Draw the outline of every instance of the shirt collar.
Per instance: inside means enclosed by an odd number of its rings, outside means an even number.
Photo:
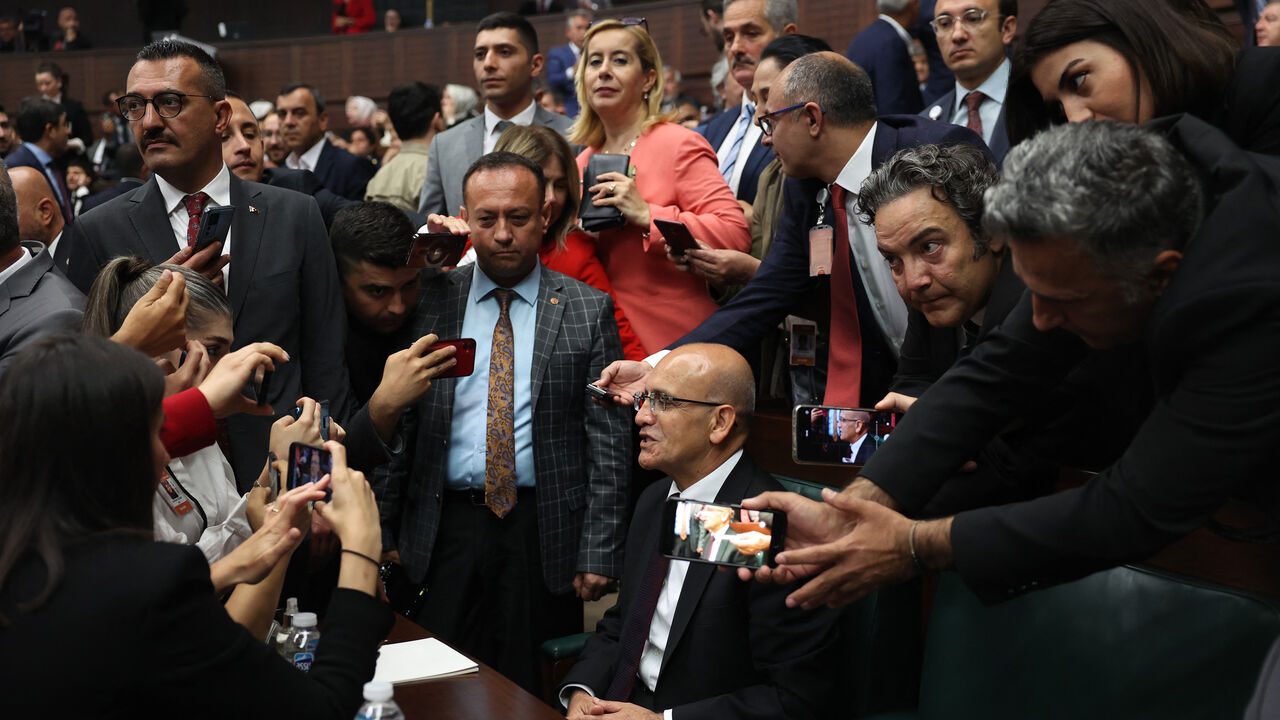
[[[24,146],[41,162],[42,168],[49,165],[53,160],[50,155],[37,145],[27,142],[23,142],[22,145]]]
[[[572,42],[569,42],[568,45],[575,58],[580,57],[582,51],[580,47]]]
[[[0,286],[13,276],[23,267],[31,262],[34,256],[38,254],[43,247],[38,243],[34,244],[39,247],[34,247],[30,244],[26,243],[21,243],[23,251],[18,259],[12,264],[0,271]]]
[[[706,476],[691,485],[680,493],[681,499],[688,499],[706,502],[712,502],[716,499],[724,483],[743,455],[743,450],[739,449],[721,464]],[[668,497],[680,491],[673,480],[668,491]]]
[[[843,188],[851,195],[857,195],[863,182],[867,179],[873,170],[872,161],[874,139],[878,126],[878,122],[874,122],[868,131],[858,148],[840,172],[835,183]]]
[[[231,205],[229,189],[230,172],[224,164],[218,174],[205,186],[199,190],[205,193],[210,197],[212,206],[226,206]],[[157,185],[163,197],[169,215],[182,205],[183,199],[187,194],[173,186],[160,175],[155,174]]]
[[[318,161],[327,138],[322,135],[321,139],[299,157],[306,170],[314,171],[318,165]]]
[[[982,92],[988,100],[993,100],[1000,105],[1004,104],[1010,73],[1010,62],[1006,57],[983,83],[972,91],[965,89],[957,80],[955,88],[955,107],[958,108],[963,102],[963,98],[971,92],[976,91]]]
[[[531,272],[511,289],[515,292],[517,298],[534,307],[540,287],[541,265],[540,259]],[[477,302],[485,298],[494,290],[500,287],[486,275],[477,262],[472,280],[471,299],[473,303]]]
[[[906,44],[910,47],[912,39],[908,31],[893,18],[885,14],[880,14],[878,18],[887,22],[895,31],[903,41]]]
[[[536,112],[537,104],[531,101],[529,106],[514,116],[506,119],[514,124],[526,126],[532,123]],[[504,120],[496,115],[486,103],[484,114],[486,135],[491,134],[498,123]]]

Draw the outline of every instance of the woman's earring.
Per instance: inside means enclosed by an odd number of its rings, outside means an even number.
[[[645,91],[643,98],[646,103],[649,101],[650,95],[649,91]]]

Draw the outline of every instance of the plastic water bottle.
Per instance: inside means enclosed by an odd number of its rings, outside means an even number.
[[[393,700],[393,688],[392,683],[383,681],[370,681],[363,686],[363,696],[366,702],[362,705],[355,720],[403,720],[404,716],[400,708]]]
[[[287,598],[285,609],[282,616],[282,622],[277,629],[273,639],[273,645],[278,653],[285,657],[286,651],[286,647],[293,629],[293,620],[298,611],[298,601],[296,597]]]
[[[308,672],[313,662],[320,635],[316,627],[317,621],[316,614],[311,612],[300,612],[293,617],[293,628],[288,642],[286,646],[286,659],[302,672]]]

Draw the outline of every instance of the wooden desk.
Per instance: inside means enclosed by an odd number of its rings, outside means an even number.
[[[518,718],[522,720],[562,720],[562,715],[491,668],[477,661],[479,672],[459,677],[423,681],[395,685],[395,700],[403,710],[408,720],[420,718],[449,718],[453,720],[490,720],[494,718]],[[431,637],[431,633],[415,623],[398,614],[387,642],[402,642]]]

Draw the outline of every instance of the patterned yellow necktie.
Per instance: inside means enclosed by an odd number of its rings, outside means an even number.
[[[487,506],[501,519],[514,507],[516,500],[516,481],[514,435],[514,344],[509,312],[513,291],[506,289],[492,291],[500,306],[500,314],[494,329],[490,361],[486,437],[485,501]]]

